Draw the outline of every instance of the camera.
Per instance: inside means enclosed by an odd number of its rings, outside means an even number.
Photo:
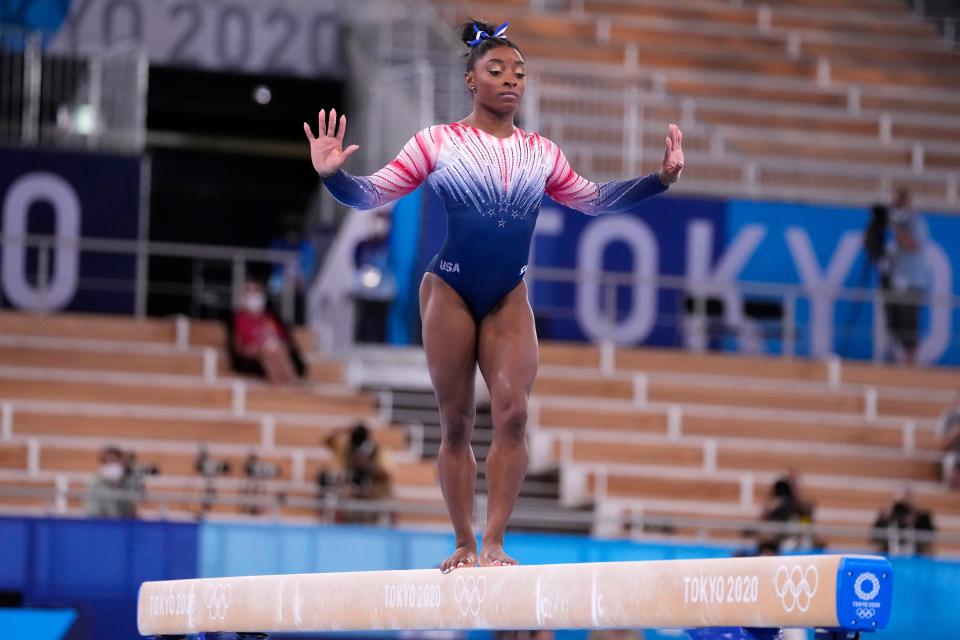
[[[214,460],[209,457],[209,453],[205,447],[201,447],[195,462],[195,470],[201,475],[205,477],[212,477],[226,475],[230,472],[230,466],[228,462],[220,460]]]
[[[160,474],[160,470],[158,466],[154,464],[134,464],[129,469],[129,475],[136,477],[156,476]]]
[[[251,453],[246,460],[244,467],[246,477],[250,479],[263,480],[268,480],[273,479],[279,476],[280,471],[279,467],[276,463],[260,461],[255,453]]]

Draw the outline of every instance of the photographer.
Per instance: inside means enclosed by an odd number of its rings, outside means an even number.
[[[811,539],[808,529],[813,523],[815,504],[805,496],[801,490],[798,476],[795,471],[791,470],[781,476],[771,485],[769,495],[764,505],[761,518],[765,522],[782,524],[792,530],[762,536],[757,544],[774,549],[781,553],[811,546],[821,546],[819,542]]]
[[[88,516],[108,518],[136,518],[136,502],[145,495],[144,475],[155,475],[158,471],[154,466],[137,466],[135,454],[131,452],[125,452],[113,445],[102,450],[99,456],[100,466],[97,474],[91,482],[86,498],[85,511]]]
[[[928,541],[917,541],[917,533],[933,533],[935,529],[931,512],[918,509],[914,503],[912,493],[906,489],[901,495],[897,497],[889,508],[878,515],[873,525],[874,531],[872,538],[880,553],[904,555],[927,554],[932,550],[932,543]]]
[[[343,497],[358,499],[378,500],[389,499],[391,492],[391,481],[390,464],[385,450],[374,442],[367,427],[361,422],[351,428],[335,432],[327,438],[325,444],[333,452],[338,473],[333,477],[328,473],[322,473],[319,481],[322,489],[336,488]],[[376,514],[347,514],[350,522],[365,522],[376,521]]]
[[[909,190],[899,189],[890,214],[890,227],[893,233],[893,240],[888,251],[890,263],[890,274],[885,306],[887,328],[890,335],[900,347],[903,361],[910,365],[916,364],[916,353],[919,337],[919,312],[925,296],[928,282],[927,266],[925,254],[929,233],[926,221],[913,210]]]

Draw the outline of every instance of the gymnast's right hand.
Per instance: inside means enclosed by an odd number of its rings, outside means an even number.
[[[304,130],[310,144],[311,158],[314,168],[321,177],[328,177],[336,173],[344,165],[346,161],[360,146],[354,144],[343,150],[343,142],[346,126],[346,115],[341,115],[338,128],[335,109],[331,109],[328,123],[324,109],[319,112],[319,123],[318,136],[314,137],[310,127],[305,121]]]

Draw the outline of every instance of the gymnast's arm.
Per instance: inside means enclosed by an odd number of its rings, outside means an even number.
[[[633,210],[640,202],[663,192],[680,177],[683,167],[682,133],[676,125],[670,125],[670,135],[665,139],[666,145],[663,163],[658,173],[635,179],[614,182],[596,183],[589,181],[573,171],[562,151],[554,144],[555,154],[554,166],[546,183],[546,194],[559,203],[590,215],[597,215],[605,213],[621,213]]]
[[[414,135],[392,162],[371,176],[354,176],[341,169],[347,159],[359,148],[356,144],[343,149],[343,141],[346,125],[346,117],[341,115],[338,128],[335,110],[331,110],[329,121],[325,119],[324,110],[320,112],[319,136],[314,137],[308,124],[304,122],[304,129],[310,144],[312,161],[315,169],[330,193],[340,202],[356,209],[372,209],[398,198],[416,189],[435,167],[440,145],[440,127],[430,127]]]

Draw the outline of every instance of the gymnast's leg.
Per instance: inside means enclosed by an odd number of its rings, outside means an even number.
[[[462,299],[450,286],[433,273],[426,273],[420,287],[420,308],[422,323],[422,335],[429,372],[439,406],[442,429],[442,438],[438,459],[438,469],[441,488],[456,536],[456,551],[439,566],[445,572],[464,566],[475,566],[477,562],[477,548],[472,523],[477,465],[471,445],[471,438],[475,421],[476,323]]]
[[[494,426],[493,442],[486,460],[486,475],[488,494],[488,514],[479,561],[481,566],[497,566],[518,564],[503,549],[505,527],[514,507],[527,466],[528,454],[525,433],[528,397],[537,372],[538,360],[538,346],[533,313],[528,301],[526,284],[522,282],[501,301],[498,307],[481,321],[478,348],[478,363],[491,395],[491,409]]]

